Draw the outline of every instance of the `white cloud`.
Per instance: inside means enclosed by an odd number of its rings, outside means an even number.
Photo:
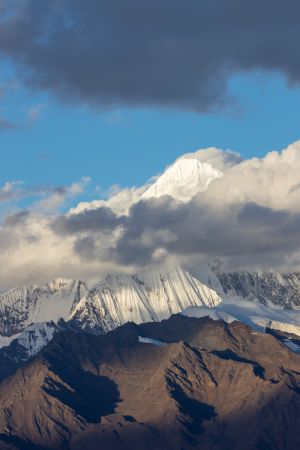
[[[107,191],[108,197],[109,198],[105,199],[95,200],[91,202],[81,202],[75,207],[70,209],[69,214],[78,214],[84,211],[96,209],[102,207],[108,207],[112,209],[116,214],[127,214],[131,206],[139,200],[144,192],[148,188],[148,184],[138,188],[135,187],[131,188],[126,188],[122,189],[114,185]]]
[[[240,154],[236,152],[229,150],[225,151],[221,149],[215,147],[211,147],[206,149],[201,149],[197,151],[192,153],[188,153],[184,154],[181,158],[189,159],[196,158],[200,161],[204,163],[210,164],[214,168],[218,169],[223,172],[224,172],[228,169],[238,164],[243,160]]]
[[[23,190],[19,187],[22,186],[23,182],[19,180],[15,181],[5,182],[3,186],[1,187],[0,188],[0,201],[9,201],[13,199],[18,198],[21,194],[22,196]]]
[[[81,194],[85,191],[86,187],[92,180],[88,177],[82,177],[78,182],[74,182],[69,186],[61,188],[55,189],[51,192],[46,195],[43,199],[38,201],[34,206],[33,209],[40,212],[55,212],[65,204],[68,200]]]
[[[28,211],[19,213],[7,219],[0,228],[0,245],[3,263],[0,268],[0,288],[43,281],[56,277],[99,279],[102,273],[113,270],[138,270],[149,265],[157,265],[168,261],[189,263],[221,257],[228,268],[253,268],[293,270],[300,270],[300,140],[280,152],[272,151],[263,158],[254,158],[242,161],[238,155],[213,148],[196,152],[196,156],[202,161],[222,168],[224,176],[213,181],[205,192],[198,193],[190,202],[180,202],[167,197],[140,201],[142,195],[149,186],[121,189],[115,186],[109,191],[107,199],[81,203],[64,215],[57,217],[59,208],[73,196],[83,193],[90,180],[85,178],[63,189],[48,193]],[[17,192],[24,189],[20,182],[10,182],[0,188],[0,199],[13,199]]]
[[[276,210],[285,209],[296,212],[300,212],[300,141],[297,141],[280,152],[276,151],[269,152],[264,158],[253,158],[242,162],[227,170],[223,177],[215,181],[209,188],[204,196],[204,200],[209,204],[220,208],[227,205],[254,202],[262,206],[268,207]]]

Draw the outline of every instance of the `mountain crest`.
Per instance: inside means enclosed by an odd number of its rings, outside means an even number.
[[[170,166],[166,170],[143,194],[142,198],[147,199],[153,197],[157,198],[165,195],[169,195],[180,201],[188,201],[195,195],[206,190],[211,182],[223,176],[223,174],[220,170],[213,167],[210,164],[203,162],[196,158],[179,158]]]

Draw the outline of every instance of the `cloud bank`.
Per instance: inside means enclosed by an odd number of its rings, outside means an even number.
[[[12,2],[0,1],[0,51],[5,58],[9,58],[18,69],[18,77],[34,89],[48,91],[64,102],[83,103],[93,107],[122,105],[131,106],[156,106],[173,107],[201,112],[221,107],[230,100],[227,87],[228,79],[234,74],[250,70],[276,71],[285,75],[291,84],[300,84],[300,59],[298,45],[300,38],[300,3],[293,0],[253,0],[249,2],[234,0],[219,1],[215,0],[85,0],[16,0]],[[2,127],[7,125],[2,120]]]
[[[142,198],[143,193],[149,188],[149,184],[138,188],[130,188],[117,191],[113,189],[109,199],[83,203],[63,214],[53,207],[49,209],[37,208],[35,203],[25,211],[20,210],[6,216],[0,228],[0,245],[3,263],[0,268],[0,286],[6,287],[44,281],[58,276],[96,280],[106,271],[136,271],[170,263],[197,264],[221,258],[226,269],[243,269],[291,271],[300,270],[300,140],[280,152],[274,151],[261,158],[242,160],[239,155],[215,149],[209,149],[182,156],[190,158],[194,157],[223,171],[223,175],[210,183],[206,191],[196,192],[190,201],[183,202],[169,196],[162,196],[158,198]],[[87,179],[64,189],[73,195],[82,191]],[[2,196],[10,196],[13,185],[6,184],[2,190]]]

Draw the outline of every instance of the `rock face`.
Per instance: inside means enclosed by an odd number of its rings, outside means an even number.
[[[239,322],[227,323],[206,318],[193,318],[177,315],[159,323],[127,324],[103,336],[69,333],[58,334],[33,360],[0,386],[0,449],[34,449],[145,450],[164,449],[245,450],[262,449],[295,450],[300,448],[300,356],[292,352],[272,335],[259,333]]]
[[[250,301],[257,300],[261,303],[266,305],[271,304],[279,306],[286,309],[292,309],[300,306],[300,273],[283,274],[271,272],[236,272],[230,273],[218,272],[217,276],[221,284],[225,294],[228,296],[232,295],[240,297]]]
[[[62,318],[56,323],[52,322],[48,322],[33,324],[29,326],[23,331],[18,334],[6,339],[11,339],[11,343],[6,343],[0,350],[0,383],[9,376],[15,373],[18,368],[33,357],[52,340],[55,334],[68,331],[75,331],[75,329],[71,323],[66,323]]]

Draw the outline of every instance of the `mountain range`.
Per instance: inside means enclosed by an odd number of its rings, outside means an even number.
[[[162,266],[130,274],[125,272],[102,274],[97,282],[59,278],[45,284],[0,290],[0,447],[7,450],[86,449],[94,450],[148,449],[265,450],[297,450],[300,446],[299,423],[300,399],[300,273],[282,273],[262,271],[225,271],[220,260],[203,264]],[[178,160],[140,194],[142,200],[169,195],[179,202],[186,202],[221,178],[226,167],[191,157],[185,157]]]
[[[56,280],[47,285],[9,290],[0,296],[1,331],[0,344],[0,354],[10,355],[13,348],[14,360],[23,362],[33,356],[52,339],[55,334],[66,329],[81,330],[94,334],[102,334],[128,322],[141,323],[166,319],[172,315],[196,307],[196,317],[207,316],[228,321],[239,320],[259,330],[270,328],[300,336],[300,274],[252,273],[244,272],[230,273],[216,272],[208,267],[197,272],[177,267],[171,270],[150,272],[132,275],[118,274],[107,275],[92,287],[81,281]]]
[[[0,291],[0,354],[11,355],[11,348],[19,347],[18,351],[14,350],[14,364],[19,360],[23,361],[33,356],[52,339],[55,333],[65,329],[82,330],[95,334],[102,334],[128,322],[140,323],[163,320],[190,307],[203,307],[195,314],[213,317],[233,317],[259,329],[271,328],[296,335],[300,335],[300,273],[248,272],[227,272],[223,270],[221,262],[216,260],[212,263],[192,267],[175,266],[146,270],[137,274],[113,273],[102,275],[97,283],[77,280],[56,279],[47,284],[24,287]],[[189,201],[195,194],[205,191],[210,184],[221,178],[226,170],[237,162],[235,154],[227,153],[226,160],[221,160],[216,148],[179,158],[140,195],[146,201],[152,197],[168,195],[179,201]]]

